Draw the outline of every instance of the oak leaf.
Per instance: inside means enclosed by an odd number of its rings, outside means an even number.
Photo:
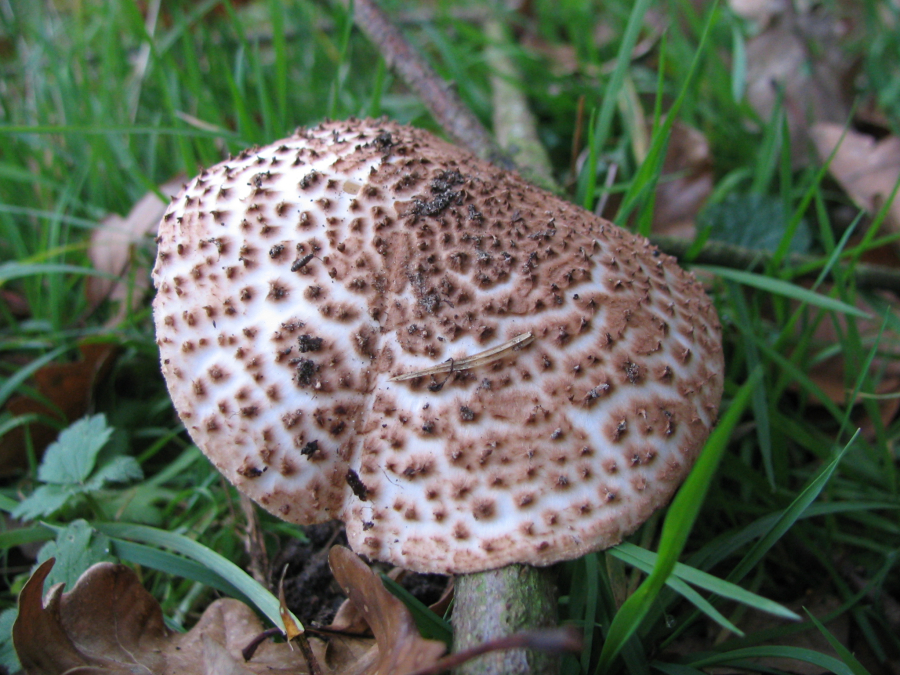
[[[55,584],[42,600],[42,589],[55,561],[51,559],[39,566],[25,585],[19,597],[19,613],[13,628],[13,642],[26,675],[51,675],[71,671],[86,674],[129,675],[137,670],[152,675],[183,673],[210,675],[306,675],[311,671],[299,650],[284,642],[263,641],[246,662],[241,651],[263,633],[263,626],[251,608],[234,599],[219,599],[207,608],[196,625],[188,633],[175,633],[166,627],[159,604],[142,586],[134,572],[126,566],[102,562],[86,570],[69,593],[63,593],[63,584]],[[349,635],[335,635],[328,641],[309,637],[312,653],[326,675],[403,675],[434,663],[446,651],[444,643],[421,638],[407,608],[384,587],[379,577],[348,549],[335,546],[329,557],[334,576],[371,629],[374,638]]]

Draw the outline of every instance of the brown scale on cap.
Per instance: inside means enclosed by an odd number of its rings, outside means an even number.
[[[723,382],[719,324],[711,303],[697,281],[647,242],[423,132],[384,121],[330,122],[215,165],[185,187],[160,223],[158,260],[154,272],[157,339],[171,396],[193,439],[233,483],[277,516],[302,524],[342,518],[352,547],[368,556],[425,572],[466,573],[519,562],[544,565],[614,545],[669,499],[692,464],[714,422]]]

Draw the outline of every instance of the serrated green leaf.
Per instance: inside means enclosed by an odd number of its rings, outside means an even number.
[[[732,193],[719,202],[708,206],[697,216],[700,229],[708,228],[710,239],[735,245],[740,247],[775,252],[786,232],[789,220],[782,201],[775,197],[757,194],[742,194]],[[808,227],[801,224],[788,246],[788,252],[803,253],[809,250],[812,240]]]
[[[80,492],[80,487],[69,485],[51,485],[40,486],[30,495],[22,501],[10,512],[13,517],[27,521],[49,516],[57,511],[73,496]]]
[[[91,477],[85,487],[87,491],[91,491],[99,489],[109,483],[128,483],[135,480],[139,480],[143,478],[143,472],[139,464],[135,458],[128,456],[119,456],[108,462],[96,472]]]
[[[105,415],[99,414],[94,416],[82,418],[60,433],[59,438],[47,448],[38,471],[38,479],[43,482],[63,485],[84,483],[94,468],[97,455],[108,440],[113,430],[107,426]]]
[[[114,557],[110,555],[110,540],[106,535],[96,532],[84,519],[79,519],[60,529],[56,539],[44,545],[38,553],[36,567],[50,558],[56,558],[56,563],[46,581],[47,587],[60,582],[65,583],[67,588],[71,589],[80,576],[93,564],[104,561],[114,561]]]

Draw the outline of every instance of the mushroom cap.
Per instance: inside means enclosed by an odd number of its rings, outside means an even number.
[[[159,227],[154,314],[163,370],[175,407],[195,442],[236,487],[283,520],[306,524],[341,518],[355,552],[423,572],[466,573],[517,563],[547,565],[617,544],[667,501],[688,472],[716,419],[724,381],[720,324],[700,282],[644,240],[422,131],[380,119],[322,123],[266,147],[250,149],[201,173],[173,200]]]

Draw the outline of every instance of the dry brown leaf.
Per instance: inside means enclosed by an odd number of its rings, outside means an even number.
[[[25,296],[19,292],[5,288],[0,288],[0,302],[2,302],[13,317],[17,319],[28,318],[31,314],[30,306]]]
[[[262,642],[249,661],[245,662],[240,652],[264,631],[253,610],[234,599],[219,599],[207,608],[196,625],[188,633],[176,634],[166,628],[158,602],[142,587],[135,573],[125,566],[108,563],[95,564],[83,574],[70,592],[64,594],[62,583],[53,586],[42,601],[43,585],[54,563],[52,559],[39,566],[24,587],[19,598],[19,614],[13,628],[13,642],[26,675],[54,675],[76,669],[84,674],[129,675],[139,670],[150,675],[169,675],[173,673],[194,673],[206,675],[305,675],[310,671],[299,650],[286,643]],[[403,675],[435,662],[445,651],[444,643],[422,639],[407,608],[385,589],[380,579],[349,549],[334,547],[329,558],[337,580],[369,624],[376,639],[334,635],[328,644],[316,638],[309,639],[313,654],[327,675]]]
[[[652,229],[655,234],[694,238],[696,218],[712,191],[713,183],[713,167],[711,150],[708,141],[700,131],[676,121],[672,127],[671,134],[656,195]]]
[[[746,44],[747,74],[746,94],[749,102],[764,121],[769,119],[781,91],[790,134],[792,155],[795,165],[803,164],[808,158],[808,128],[815,122],[843,122],[848,118],[852,99],[852,77],[854,66],[840,46],[852,24],[848,19],[811,8],[805,12],[795,12],[792,3],[786,3],[785,11],[773,18],[768,28],[750,39]]]
[[[28,414],[35,414],[57,420],[64,425],[80,418],[88,411],[95,385],[103,379],[113,364],[118,347],[110,343],[84,343],[79,344],[82,360],[69,363],[50,363],[36,371],[33,378],[33,385],[40,397],[48,402],[25,396],[12,397],[5,407],[16,417]],[[31,444],[39,458],[46,446],[57,438],[59,432],[56,427],[40,422],[34,422],[12,429],[0,439],[0,475],[8,474],[27,466],[27,446],[26,439],[29,435]]]
[[[884,320],[877,309],[859,297],[855,303],[857,308],[874,318],[853,320],[866,353],[880,336],[877,353],[870,366],[871,375],[878,378],[875,394],[884,397],[877,400],[881,424],[887,426],[900,410],[900,398],[895,397],[900,391],[900,334],[888,328],[882,329]],[[850,401],[851,391],[848,387],[848,369],[850,378],[858,377],[860,364],[848,362],[846,354],[840,353],[810,365],[807,375],[831,401],[841,407],[862,403],[862,396]],[[835,320],[819,322],[813,334],[813,349],[827,349],[840,342],[848,330],[846,317],[837,314]],[[861,416],[854,418],[854,424],[860,426],[865,437],[870,438],[874,436],[874,422],[860,409]],[[882,293],[882,300],[890,304],[895,299],[890,293]],[[820,292],[828,293],[829,288],[821,287]]]
[[[125,316],[129,306],[149,288],[149,273],[138,273],[132,281],[128,279],[135,248],[146,238],[154,234],[168,204],[154,192],[148,192],[133,207],[125,219],[115,214],[108,216],[92,234],[88,254],[94,269],[118,277],[113,279],[96,276],[89,277],[86,286],[86,295],[90,309],[93,310],[106,299],[119,303],[116,315],[110,320],[110,324],[119,323]],[[168,182],[159,187],[161,193],[169,197],[174,196],[181,188],[183,177]]]
[[[188,633],[176,634],[166,629],[159,604],[141,585],[135,574],[126,566],[107,563],[94,565],[84,573],[70,592],[63,593],[62,584],[54,585],[42,602],[43,584],[53,565],[52,558],[40,566],[25,585],[19,597],[19,614],[13,628],[13,642],[26,675],[57,675],[77,668],[78,673],[104,673],[108,675],[130,675],[138,670],[150,674],[189,673],[301,675],[307,672],[298,651],[291,651],[287,644],[263,643],[249,663],[244,663],[240,652],[263,628],[251,609],[236,600],[218,600],[207,609],[196,626]],[[214,669],[226,663],[223,655],[230,657],[239,670]]]
[[[402,602],[389,592],[375,573],[355,554],[344,547],[336,546],[331,549],[329,560],[335,579],[348,597],[361,612],[375,636],[376,644],[352,667],[342,671],[342,675],[402,675],[416,671],[437,661],[444,654],[445,646],[442,642],[424,639],[420,636],[412,617]]]
[[[868,135],[852,130],[845,131],[843,125],[822,123],[813,126],[811,134],[819,156],[823,162],[837,149],[829,167],[829,171],[857,205],[870,213],[875,213],[887,202],[900,176],[900,137],[888,136],[878,141]],[[900,231],[900,199],[895,199],[889,208],[884,225],[892,232]]]
[[[737,15],[747,20],[756,22],[762,26],[766,25],[776,16],[785,12],[788,8],[788,4],[789,0],[729,0],[728,4],[731,10]]]

